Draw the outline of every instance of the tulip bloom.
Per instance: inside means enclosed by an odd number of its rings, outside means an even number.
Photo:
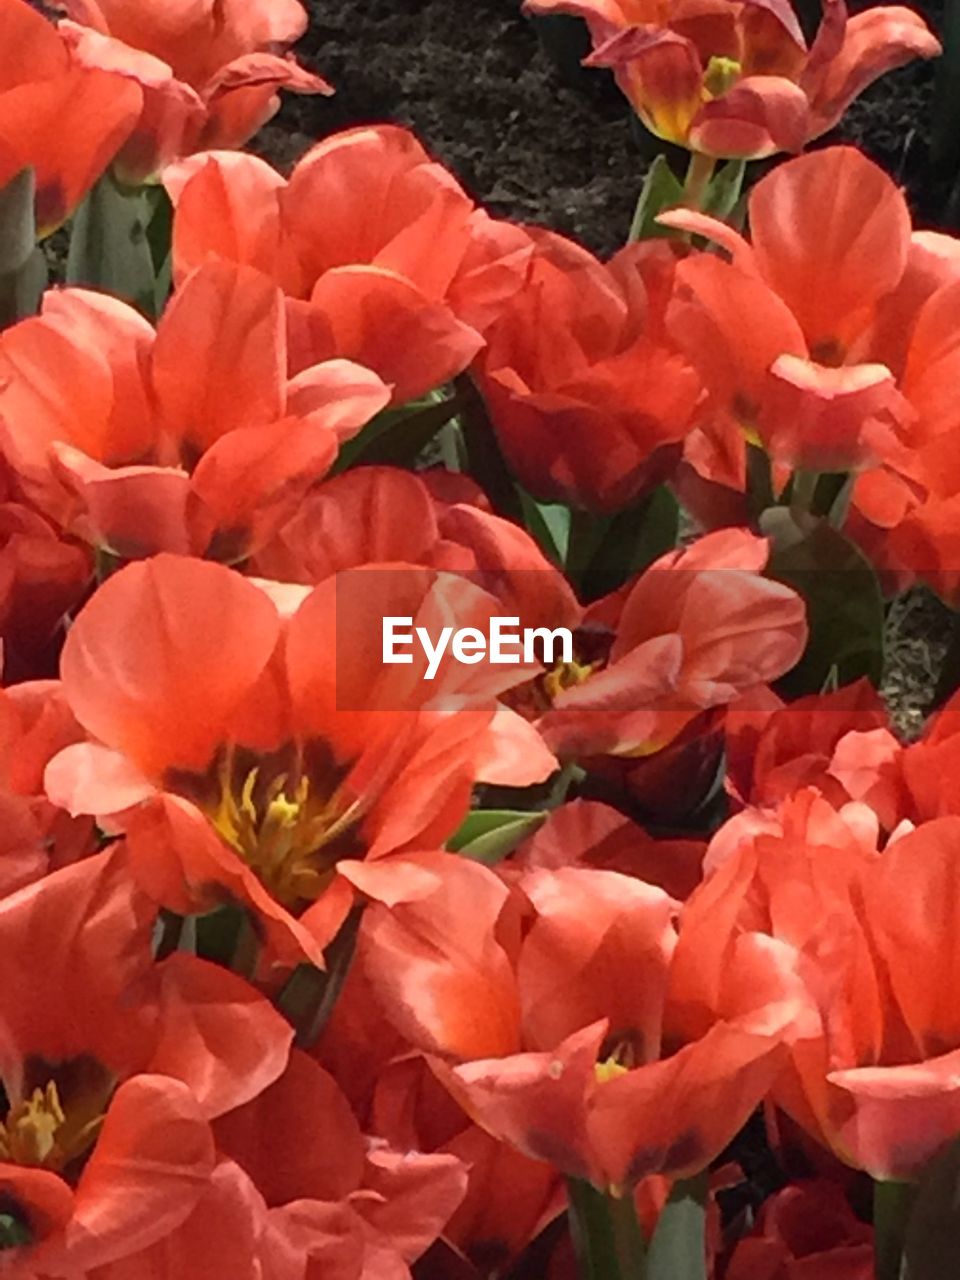
[[[960,695],[954,694],[928,722],[920,738],[903,749],[899,758],[899,773],[903,788],[904,817],[919,823],[942,816],[960,816],[960,803],[955,784],[956,770],[960,765]]]
[[[302,68],[291,55],[284,53],[306,30],[308,16],[298,0],[252,0],[215,6],[196,0],[180,7],[173,19],[164,0],[57,0],[57,6],[67,15],[59,29],[80,66],[116,72],[141,90],[143,106],[132,134],[114,163],[119,180],[133,186],[150,178],[171,161],[208,148],[240,148],[279,110],[281,89],[310,94],[334,92],[325,81]]]
[[[467,1169],[453,1154],[394,1150],[380,1140],[366,1141],[347,1101],[333,1079],[312,1059],[295,1049],[285,1073],[254,1100],[223,1117],[214,1127],[218,1149],[247,1182],[246,1196],[261,1224],[260,1249],[266,1268],[263,1274],[290,1276],[291,1280],[317,1280],[321,1276],[356,1276],[358,1280],[375,1280],[383,1275],[409,1280],[409,1266],[435,1241],[465,1193]]]
[[[119,848],[63,870],[0,902],[0,971],[12,979],[4,983],[0,1069],[8,1109],[0,1120],[0,1184],[4,1208],[5,1256],[29,1274],[60,1275],[83,1273],[144,1249],[175,1231],[193,1210],[215,1165],[210,1120],[253,1099],[285,1070],[292,1032],[268,1002],[244,981],[218,967],[180,953],[155,966],[150,940],[155,908],[132,886]],[[12,980],[34,953],[44,960],[31,966],[29,981]]]
[[[471,501],[441,501],[434,497],[423,477],[397,468],[360,467],[319,484],[304,498],[295,514],[250,561],[249,572],[278,581],[315,584],[335,573],[382,561],[437,568],[464,577],[499,600],[503,617],[517,617],[519,628],[578,626],[583,612],[563,574],[548,562],[531,537],[521,528],[480,508]],[[491,728],[490,755],[483,765],[483,782],[520,787],[544,782],[559,766],[532,723],[502,703]],[[379,616],[368,620],[366,627],[376,627]],[[390,582],[381,573],[378,580],[389,588]],[[359,592],[363,591],[360,579],[353,577]]]
[[[856,1217],[836,1185],[825,1180],[812,1179],[786,1187],[768,1199],[761,1207],[754,1231],[738,1243],[725,1273],[726,1280],[874,1280],[873,1229]]]
[[[257,920],[271,957],[290,965],[305,957],[322,965],[322,954],[359,894],[371,889],[373,872],[365,864],[402,851],[438,848],[458,826],[467,810],[496,696],[505,681],[528,678],[527,668],[454,666],[445,679],[426,684],[408,667],[382,668],[379,625],[374,644],[363,624],[369,614],[413,612],[426,623],[456,608],[468,623],[497,612],[497,603],[471,584],[406,565],[387,579],[407,596],[389,601],[365,588],[362,573],[345,586],[332,578],[314,589],[250,581],[218,564],[166,556],[128,566],[103,584],[70,628],[62,659],[63,687],[71,709],[93,740],[62,751],[46,769],[47,792],[71,811],[101,814],[126,831],[134,871],[160,902],[184,914],[229,898],[248,907]],[[432,889],[436,876],[403,859],[384,891],[393,900]],[[426,705],[453,696],[466,710],[450,716]]]
[[[569,866],[590,867],[618,872],[660,887],[678,901],[687,898],[700,881],[706,845],[702,840],[658,839],[651,836],[639,825],[608,805],[576,798],[554,810],[543,824],[517,852],[511,862],[510,867],[554,869]]]
[[[3,670],[7,682],[55,675],[64,619],[84,594],[94,571],[88,550],[60,536],[51,523],[21,498],[11,471],[8,485],[4,484],[4,472],[11,470],[0,462],[0,639],[3,645]]]
[[[884,827],[893,829],[901,816],[902,803],[899,776],[903,749],[889,727],[889,716],[880,696],[866,678],[830,693],[801,698],[785,705],[774,698],[772,704],[756,711],[738,706],[727,714],[728,792],[743,804],[759,808],[774,808],[803,787],[816,787],[837,809],[850,801],[865,801],[878,814]]]
[[[547,700],[537,724],[546,742],[562,759],[611,756],[633,761],[663,750],[706,711],[724,706],[743,692],[775,679],[791,668],[802,653],[807,634],[804,602],[792,589],[761,577],[768,553],[767,542],[743,530],[710,534],[687,548],[668,553],[616,595],[591,607],[581,633],[584,651],[572,664],[564,664],[542,679],[539,686]]]
[[[525,487],[537,497],[602,512],[615,512],[668,476],[679,457],[682,441],[691,429],[701,387],[692,369],[663,336],[663,311],[673,265],[672,254],[661,245],[630,246],[605,265],[572,242],[548,231],[531,232],[534,248],[523,287],[506,304],[487,334],[488,345],[477,361],[478,380],[506,459]]]
[[[464,370],[482,345],[482,334],[504,299],[520,285],[530,242],[521,229],[488,217],[407,130],[387,125],[349,130],[321,141],[297,163],[288,181],[254,156],[214,152],[172,167],[163,178],[177,209],[173,235],[174,267],[179,279],[211,254],[256,267],[276,281],[287,295],[291,373],[334,355],[354,359],[377,371],[392,386],[396,404],[420,396]]]
[[[241,561],[291,515],[304,491],[332,464],[341,440],[350,437],[389,401],[389,391],[373,372],[340,359],[317,365],[288,381],[282,296],[274,284],[251,269],[214,261],[198,269],[179,289],[155,331],[132,307],[104,295],[73,289],[47,295],[42,316],[25,320],[0,337],[0,433],[24,491],[63,529],[124,559],[164,550]]]
[[[960,818],[939,818],[891,838],[882,854],[876,853],[877,821],[865,805],[848,805],[838,814],[816,793],[802,793],[782,809],[779,822],[766,815],[736,817],[714,839],[708,859],[713,871],[686,905],[677,964],[707,1000],[741,932],[760,929],[794,949],[793,966],[808,994],[787,1070],[777,1080],[771,1097],[809,1134],[850,1165],[881,1181],[914,1179],[940,1148],[955,1138],[960,1122],[956,1064],[960,1050],[960,1025],[950,993],[954,979],[952,951],[943,945],[957,930],[955,885],[960,855]]]
[[[714,238],[733,258],[727,263],[712,254],[697,254],[678,264],[668,327],[701,375],[709,396],[702,432],[692,442],[687,456],[704,480],[744,489],[746,440],[762,444],[779,470],[855,471],[854,531],[867,522],[879,532],[897,526],[929,482],[922,464],[926,442],[942,439],[951,422],[947,389],[956,375],[960,254],[949,237],[911,231],[906,201],[891,179],[856,150],[839,146],[782,164],[754,188],[749,199],[751,243],[723,223],[688,210],[665,213],[660,220]]]
[[[127,140],[143,107],[141,87],[108,69],[89,68],[73,53],[61,34],[25,0],[0,0],[0,191],[22,170],[30,165],[36,172],[36,221],[39,236],[45,236],[66,220]]]
[[[917,58],[938,56],[942,47],[919,15],[903,7],[874,7],[849,19],[845,0],[825,0],[823,21],[810,50],[789,0],[770,5],[716,0],[707,4],[689,0],[526,0],[524,10],[531,14],[570,13],[586,19],[595,48],[586,65],[613,67],[618,85],[648,129],[665,140],[709,156],[759,158],[781,151],[798,151],[837,124],[851,102],[878,77]]]
[[[0,691],[0,897],[41,878],[48,873],[96,851],[98,844],[93,822],[88,818],[74,818],[48,800],[44,792],[43,775],[47,762],[63,748],[83,740],[84,732],[69,710],[59,684],[48,680],[21,684]]]
[[[501,991],[498,1018],[491,999],[466,998],[476,980],[472,964],[440,965],[424,948],[402,947],[395,931],[389,963],[366,962],[388,1018],[402,1020],[412,1042],[444,1056],[433,1061],[434,1070],[474,1122],[523,1153],[603,1188],[627,1186],[654,1172],[679,1177],[701,1171],[726,1145],[763,1095],[780,1066],[794,1006],[781,981],[778,947],[745,940],[736,960],[726,968],[715,1004],[700,1007],[703,1024],[691,1035],[684,1022],[685,988],[671,970],[676,945],[675,904],[662,890],[614,872],[567,868],[527,873],[518,884],[533,913],[518,944],[510,945],[509,911],[504,913],[501,934],[509,956],[519,1020],[510,1034],[508,986]],[[487,1056],[463,1053],[481,1026],[486,1029]],[[458,926],[453,916],[445,925],[452,938]]]

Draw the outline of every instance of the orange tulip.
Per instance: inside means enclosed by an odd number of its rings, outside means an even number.
[[[143,106],[143,93],[138,85],[106,69],[88,68],[71,50],[67,41],[43,16],[23,0],[0,0],[0,191],[22,170],[30,165],[36,172],[36,221],[39,236],[45,236],[67,219],[131,134]]]
[[[684,0],[668,4],[663,0],[526,0],[525,11],[532,14],[569,13],[586,19],[595,48],[586,65],[612,67],[619,86],[649,130],[663,139],[709,156],[757,158],[783,151],[796,151],[837,124],[850,103],[879,76],[918,57],[931,58],[940,53],[940,44],[919,15],[899,6],[874,8],[848,19],[845,0],[824,0],[824,16],[814,44],[809,50],[789,0],[768,4],[723,0]]]
[[[165,551],[241,560],[292,514],[305,490],[333,463],[340,441],[352,435],[389,401],[389,392],[373,372],[341,360],[315,365],[295,380],[287,380],[282,294],[270,281],[251,269],[212,261],[184,281],[155,331],[133,308],[107,296],[76,289],[47,295],[42,315],[13,327],[0,338],[0,426],[8,455],[28,495],[63,528],[123,559]]]
[[[447,1275],[444,1263],[451,1265],[454,1273],[479,1279],[488,1275],[493,1267],[499,1274],[508,1270],[534,1238],[564,1210],[564,1193],[558,1173],[546,1163],[530,1159],[473,1125],[438,1081],[422,1056],[404,1052],[383,1068],[377,1080],[372,1100],[370,1129],[396,1148],[449,1154],[463,1160],[467,1176],[466,1196],[444,1228],[443,1241],[430,1263],[424,1262],[421,1267],[428,1277]],[[377,1009],[376,1016],[382,1027],[383,1018]]]
[[[320,142],[300,160],[287,181],[256,157],[215,152],[170,168],[163,178],[177,208],[174,231],[174,269],[180,278],[212,254],[254,266],[277,281],[288,297],[291,373],[333,355],[355,359],[378,372],[392,387],[397,404],[419,396],[464,370],[483,343],[481,335],[504,298],[519,287],[530,244],[522,229],[490,219],[406,130],[387,125],[349,130]],[[319,205],[327,211],[321,220],[315,216]]]
[[[669,475],[679,455],[701,392],[697,376],[663,336],[663,311],[674,257],[660,245],[630,246],[604,265],[581,247],[549,231],[531,232],[534,249],[523,288],[509,300],[487,334],[488,345],[477,361],[478,378],[502,449],[518,478],[534,496],[599,511],[616,511]]]
[[[64,617],[81,600],[94,570],[87,549],[59,536],[54,527],[21,498],[9,465],[0,460],[0,640],[3,646],[3,669],[7,682],[55,675]]]
[[[258,1244],[265,1270],[260,1274],[311,1280],[329,1277],[375,1280],[387,1276],[410,1280],[409,1266],[434,1242],[465,1194],[467,1169],[455,1154],[396,1150],[381,1141],[366,1142],[347,1101],[332,1078],[312,1059],[295,1049],[284,1074],[254,1100],[216,1122],[214,1130],[219,1151],[234,1166],[236,1194],[244,1194],[261,1226]]]
[[[58,6],[67,16],[59,28],[79,65],[120,74],[141,89],[143,105],[136,127],[114,163],[120,181],[134,186],[161,170],[168,162],[208,148],[240,148],[279,110],[279,89],[311,94],[334,92],[325,81],[302,68],[285,50],[304,34],[308,16],[297,0],[249,0],[214,6],[199,0],[180,5],[174,19],[162,0],[58,0]]]
[[[903,749],[899,757],[899,773],[905,793],[903,800],[904,814],[910,821],[921,822],[944,816],[960,816],[960,802],[954,781],[960,760],[960,694],[954,694],[927,723],[920,738]]]
[[[886,830],[894,829],[904,810],[899,779],[903,749],[889,727],[889,716],[879,695],[866,678],[829,694],[804,697],[785,705],[778,703],[755,712],[738,707],[727,714],[728,791],[743,804],[760,808],[775,807],[801,788],[816,787],[837,809],[849,801],[865,801],[877,814]]]
[[[456,829],[466,812],[493,704],[504,679],[525,679],[525,669],[458,666],[432,683],[408,680],[409,667],[380,667],[380,632],[350,626],[343,609],[364,621],[369,614],[419,612],[412,594],[417,587],[425,620],[452,607],[468,620],[496,612],[496,602],[471,584],[407,566],[386,576],[408,594],[397,602],[370,592],[356,576],[348,591],[333,578],[314,589],[249,581],[219,565],[165,555],[126,567],[103,584],[72,625],[62,657],[63,686],[72,710],[93,740],[62,751],[46,769],[47,792],[71,811],[107,815],[126,830],[135,872],[159,901],[184,913],[227,897],[245,904],[258,917],[271,957],[293,964],[305,955],[318,964],[357,894],[386,894],[394,901],[432,891],[437,875],[406,857],[382,871],[374,893],[374,869],[365,863],[404,851],[437,848]],[[452,696],[465,710],[453,716],[430,709]]]
[[[700,881],[706,847],[704,841],[655,839],[639,825],[608,805],[593,801],[576,799],[555,809],[540,828],[518,851],[510,863],[510,867],[556,869],[567,866],[593,867],[629,875],[659,887],[677,900],[686,899]]]
[[[726,972],[726,984],[698,1032],[689,1036],[681,1021],[686,998],[682,984],[672,975],[676,905],[662,890],[614,872],[565,867],[556,871],[529,871],[519,883],[530,914],[517,934],[519,903],[503,903],[497,929],[503,959],[509,957],[520,1018],[513,1031],[490,998],[480,999],[474,962],[457,967],[401,940],[399,915],[389,960],[363,960],[386,1017],[414,1044],[439,1054],[432,1067],[470,1117],[495,1137],[571,1176],[588,1178],[601,1187],[628,1185],[653,1172],[682,1177],[704,1168],[726,1144],[766,1090],[778,1068],[794,1005],[781,986],[777,947],[747,942]],[[455,937],[457,914],[433,921]],[[505,1012],[508,985],[498,997]]]
[[[15,1234],[11,1242],[16,1274],[64,1275],[82,1273],[144,1249],[178,1229],[194,1208],[213,1169],[214,1147],[209,1120],[252,1099],[281,1074],[286,1064],[292,1032],[266,1000],[234,974],[185,954],[174,955],[158,966],[152,960],[151,937],[155,908],[131,886],[121,847],[62,870],[0,902],[0,971],[11,976],[21,971],[27,955],[42,952],[43,964],[31,966],[30,981],[5,982],[0,1067],[8,1109],[0,1124],[0,1188]]]
[[[811,1179],[783,1188],[762,1205],[754,1231],[738,1243],[725,1273],[726,1280],[872,1280],[874,1273],[873,1229],[856,1217],[836,1185],[824,1180]]]
[[[48,761],[64,747],[83,740],[83,731],[69,710],[58,683],[39,680],[0,690],[0,877],[1,897],[97,850],[97,836],[90,818],[74,818],[48,801],[44,793],[43,774]]]
[[[882,854],[876,852],[878,821],[865,804],[847,805],[838,813],[814,792],[804,792],[785,804],[779,816],[746,812],[716,835],[708,857],[708,877],[686,904],[676,965],[695,994],[689,1012],[710,999],[741,935],[760,929],[793,950],[792,968],[808,993],[790,1052],[790,1067],[775,1082],[771,1098],[812,1136],[847,1163],[881,1180],[914,1179],[933,1155],[956,1135],[960,1114],[956,1077],[960,1027],[950,993],[954,979],[952,949],[942,945],[957,929],[955,884],[960,846],[960,818],[938,818],[911,831],[895,833]]]
[[[923,299],[918,296],[916,274],[907,268],[912,256],[909,215],[902,194],[881,170],[852,148],[835,148],[783,164],[755,187],[750,196],[751,245],[722,223],[688,211],[663,214],[663,220],[716,238],[732,255],[732,264],[702,253],[680,264],[669,325],[708,386],[713,433],[731,432],[746,438],[759,439],[777,464],[817,471],[859,469],[909,461],[907,446],[915,438],[917,407],[912,404],[904,354]],[[894,337],[892,316],[905,328]]]
[[[614,597],[597,603],[588,613],[582,637],[592,651],[548,674],[540,683],[550,698],[537,724],[546,742],[562,759],[609,755],[633,761],[664,749],[707,710],[724,706],[742,692],[779,677],[798,660],[806,640],[805,606],[795,591],[760,576],[768,554],[767,542],[741,529],[710,534],[687,548],[668,553]],[[605,629],[591,635],[591,625]]]

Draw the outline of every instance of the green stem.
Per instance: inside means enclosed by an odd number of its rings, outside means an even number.
[[[277,1007],[296,1030],[295,1043],[300,1048],[309,1048],[317,1041],[331,1015],[344,985],[354,954],[362,916],[363,906],[356,906],[350,912],[336,936],[323,953],[327,969],[321,970],[310,964],[300,965],[289,978],[276,1000]]]
[[[646,1272],[646,1248],[631,1192],[621,1198],[600,1191],[586,1181],[570,1178],[567,1182],[570,1227],[580,1280],[644,1280]]]
[[[803,514],[811,512],[819,479],[819,473],[802,469],[798,469],[793,473],[790,503],[790,508],[794,513]]]
[[[916,1191],[916,1184],[890,1181],[874,1182],[873,1212],[875,1251],[875,1270],[876,1280],[900,1280],[906,1229]]]
[[[74,215],[66,268],[67,283],[114,293],[135,306],[149,319],[155,319],[159,309],[156,268],[149,236],[150,224],[164,193],[150,187],[122,188],[108,171],[99,179]]]
[[[567,574],[576,589],[583,587],[586,574],[609,527],[609,519],[596,513],[573,507],[571,513],[565,564]]]
[[[716,162],[714,158],[695,152],[691,153],[683,190],[683,204],[690,208],[699,209],[703,207],[705,196],[714,172]]]

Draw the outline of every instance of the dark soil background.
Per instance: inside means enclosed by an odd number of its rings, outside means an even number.
[[[312,23],[296,52],[337,87],[331,99],[288,96],[280,113],[253,146],[281,168],[287,168],[315,141],[346,126],[390,120],[412,127],[427,146],[491,212],[517,220],[551,226],[604,255],[623,244],[649,157],[655,153],[632,122],[630,110],[606,71],[559,70],[542,45],[543,24],[522,17],[519,0],[305,0]],[[933,100],[934,66],[918,62],[881,79],[852,105],[840,128],[818,143],[855,142],[905,186],[918,226],[931,225],[935,202],[923,176]],[[915,737],[932,702],[950,638],[950,614],[928,591],[917,589],[891,606],[887,638],[888,670],[883,690],[901,734]],[[818,0],[801,0],[799,7],[808,32],[817,25]],[[932,2],[923,11],[939,33],[941,7]],[[803,14],[803,4],[815,6],[816,14]]]
[[[312,23],[297,52],[336,86],[333,99],[287,97],[281,113],[260,137],[259,147],[279,165],[290,163],[313,141],[347,126],[391,120],[413,127],[426,144],[491,211],[516,219],[550,225],[599,252],[611,252],[623,242],[648,160],[638,147],[628,108],[607,71],[581,72],[576,87],[566,82],[543,49],[537,33],[543,26],[520,15],[520,0],[305,0]],[[932,66],[916,63],[879,81],[852,106],[840,129],[823,141],[854,141],[907,186],[916,210],[923,211],[924,194],[914,175],[927,140],[933,82]]]

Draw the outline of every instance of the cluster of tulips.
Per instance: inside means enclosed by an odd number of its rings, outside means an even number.
[[[289,53],[307,18],[294,0],[0,0],[0,1274],[13,1280],[799,1280],[954,1280],[960,1269],[960,700],[947,702],[911,743],[895,734],[881,696],[885,610],[916,583],[960,600],[960,239],[917,229],[895,181],[853,147],[831,146],[774,164],[742,195],[749,161],[802,150],[881,72],[939,49],[917,14],[880,6],[852,18],[833,0],[809,49],[787,0],[528,0],[531,14],[575,13],[646,126],[692,153],[685,179],[658,159],[648,174],[625,248],[605,262],[559,234],[490,217],[409,131],[384,124],[327,136],[285,175],[241,148],[278,107],[278,91],[332,92]],[[449,623],[482,635],[505,618],[535,639],[510,661],[386,659],[381,626],[398,618],[432,636]]]

